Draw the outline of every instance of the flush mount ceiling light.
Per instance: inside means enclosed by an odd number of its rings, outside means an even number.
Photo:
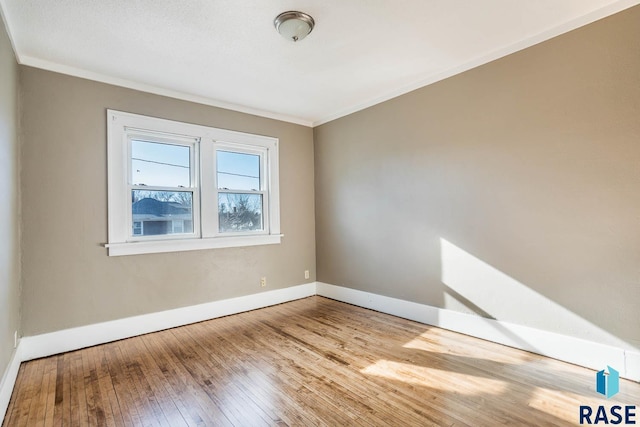
[[[303,39],[313,30],[315,23],[313,18],[309,15],[302,12],[294,11],[288,11],[282,13],[275,18],[274,23],[276,30],[284,37],[289,40],[296,42]]]

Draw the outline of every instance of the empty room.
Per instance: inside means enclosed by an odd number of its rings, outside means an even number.
[[[640,0],[419,1],[396,2],[230,1],[120,1],[0,0],[0,418],[2,426],[358,426],[633,425],[640,419]]]

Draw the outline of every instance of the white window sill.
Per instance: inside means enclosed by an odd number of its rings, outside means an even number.
[[[207,249],[239,247],[275,244],[279,244],[283,235],[279,234],[277,235],[241,236],[194,239],[172,240],[113,243],[105,244],[109,256],[118,256],[142,254],[187,251]]]

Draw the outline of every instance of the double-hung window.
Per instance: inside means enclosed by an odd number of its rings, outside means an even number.
[[[265,219],[268,223],[268,213],[261,208],[269,202],[268,193],[265,188],[264,172],[266,168],[265,161],[267,155],[266,150],[253,147],[241,147],[222,143],[215,146],[218,215],[218,229],[219,233],[232,232],[239,232],[250,233],[262,231]]]
[[[108,126],[109,241],[107,245],[110,255],[124,255],[280,243],[278,172],[278,139],[108,110],[107,114]]]

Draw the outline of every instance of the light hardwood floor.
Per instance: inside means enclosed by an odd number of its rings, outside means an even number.
[[[145,425],[160,426],[207,425],[215,426],[310,425],[344,426],[349,425],[459,425],[482,426],[509,425],[577,425],[579,405],[640,404],[640,384],[622,380],[619,394],[608,400],[596,394],[594,371],[470,337],[316,296],[301,300],[23,363],[3,426],[62,425]]]

